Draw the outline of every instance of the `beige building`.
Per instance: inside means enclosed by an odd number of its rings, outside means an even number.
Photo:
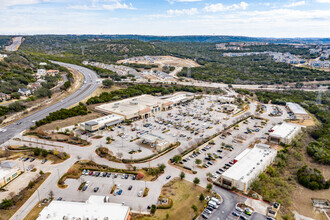
[[[295,119],[300,120],[310,119],[310,118],[309,114],[305,111],[306,110],[299,105],[300,104],[289,102],[288,103],[287,101],[286,106],[290,112],[292,112],[295,118]]]
[[[115,102],[99,105],[95,109],[103,113],[110,114],[116,114],[121,116],[125,119],[131,120],[135,120],[147,118],[157,114],[159,112],[168,110],[173,107],[173,102],[171,101],[161,99],[161,98],[150,95],[142,95],[140,96],[126,99]]]
[[[279,144],[282,143],[286,144],[290,144],[293,138],[300,132],[301,128],[301,126],[295,124],[289,123],[282,123],[284,124],[274,126],[272,130],[273,130],[269,135],[269,141],[273,142],[271,143],[275,143]]]
[[[159,136],[150,133],[146,133],[139,138],[141,138],[143,143],[147,143],[151,145],[151,147],[155,147],[155,149],[159,152],[160,152],[164,150],[171,145],[171,143],[163,138]]]
[[[122,117],[123,116],[112,114],[106,116],[98,118],[85,122],[79,124],[79,128],[86,131],[90,132],[94,132],[100,129],[105,129],[103,128],[114,126],[123,122],[124,118]]]
[[[2,162],[0,166],[0,187],[2,187],[10,182],[21,174],[22,172],[18,166],[17,163],[10,161],[5,161],[7,162]]]

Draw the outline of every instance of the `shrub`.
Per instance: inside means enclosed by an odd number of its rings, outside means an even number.
[[[315,169],[310,168],[305,165],[298,170],[297,174],[298,182],[305,187],[310,189],[313,190],[328,189],[330,185],[330,180],[326,181],[319,170],[314,168]]]

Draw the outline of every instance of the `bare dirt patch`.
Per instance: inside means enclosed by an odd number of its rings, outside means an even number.
[[[196,67],[200,66],[199,64],[194,61],[190,59],[184,59],[171,56],[149,56],[152,57],[156,57],[161,58],[156,60],[155,59],[154,63],[144,60],[138,61],[129,61],[128,59],[128,63],[147,64],[149,65],[152,64],[163,66],[165,65],[183,67]],[[116,62],[121,64],[127,61],[124,60],[120,60]]]

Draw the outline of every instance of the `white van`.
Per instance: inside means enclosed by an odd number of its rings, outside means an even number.
[[[216,202],[212,201],[211,199],[208,203],[208,205],[212,207],[217,209],[219,207]]]
[[[217,198],[213,197],[212,197],[210,201],[214,202],[218,205],[220,205],[220,202]]]

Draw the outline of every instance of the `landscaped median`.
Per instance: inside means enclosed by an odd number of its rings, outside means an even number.
[[[135,159],[120,159],[110,153],[109,149],[105,147],[100,147],[95,150],[96,154],[102,158],[104,158],[110,161],[121,163],[125,163],[129,164],[134,163],[143,163],[148,162],[152,160],[156,159],[162,156],[171,151],[179,146],[180,146],[180,142],[178,142],[176,143],[171,145],[162,151],[157,154],[153,154],[149,156],[143,158]]]
[[[159,176],[163,174],[166,167],[164,164],[160,164],[156,167],[152,167],[148,168],[146,167],[139,170],[136,169],[136,167],[130,166],[128,164],[128,169],[120,169],[109,167],[105,165],[96,164],[95,162],[91,161],[77,161],[58,181],[58,187],[62,188],[66,188],[65,180],[69,178],[76,179],[80,178],[81,174],[82,176],[82,171],[85,170],[92,171],[93,173],[102,172],[108,172],[137,175],[136,176],[137,181],[138,180],[149,181],[155,181]],[[81,190],[84,186],[85,185],[81,184],[78,190]]]

